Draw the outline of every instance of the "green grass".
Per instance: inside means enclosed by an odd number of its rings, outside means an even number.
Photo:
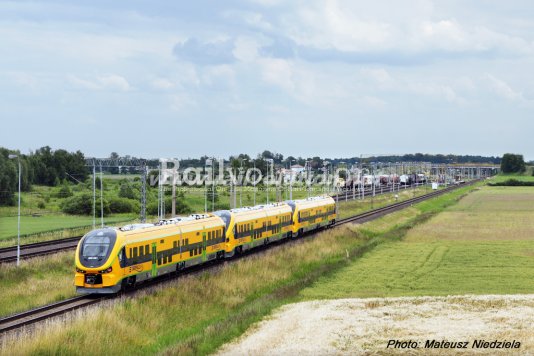
[[[502,173],[495,176],[490,179],[491,182],[502,182],[506,181],[510,179],[515,179],[521,181],[525,181],[532,182],[534,181],[534,177],[530,172],[530,170],[526,170],[528,171],[523,174],[506,174]]]
[[[21,244],[31,243],[41,241],[66,237],[81,235],[92,229],[93,218],[85,216],[78,216],[58,214],[46,215],[36,217],[30,216],[21,216]],[[8,217],[0,217],[0,247],[12,246],[17,244],[17,216],[10,216]],[[137,219],[134,216],[121,214],[110,217],[105,217],[104,221],[106,225],[131,221]],[[97,227],[100,223],[100,218],[97,218]]]
[[[372,252],[331,276],[321,279],[313,286],[302,291],[301,295],[303,299],[361,297],[404,296],[465,294],[497,294],[534,293],[532,278],[534,274],[534,222],[532,218],[534,211],[534,189],[527,191],[523,188],[500,188],[486,187],[465,198],[458,204],[449,208],[426,223],[415,227],[393,241],[380,245]],[[420,204],[421,212],[434,210],[439,202],[433,201]]]
[[[68,298],[74,296],[75,292],[73,285],[74,261],[72,252],[63,252],[54,255],[21,261],[21,265],[18,267],[14,264],[10,264],[2,265],[0,269],[0,317],[27,310],[39,306]]]
[[[171,283],[153,294],[132,299],[118,300],[111,306],[91,310],[67,322],[41,328],[31,335],[20,335],[0,345],[0,353],[8,353],[11,349],[23,354],[156,354],[205,354],[213,352],[221,345],[244,332],[248,327],[281,305],[298,299],[300,291],[310,286],[324,276],[328,276],[364,256],[385,241],[398,238],[415,225],[431,216],[431,212],[423,213],[413,207],[361,226],[346,226],[325,231],[294,245],[286,245],[272,249],[264,254],[222,266],[218,272],[183,278]],[[449,195],[457,198],[470,189],[466,187]],[[435,200],[446,200],[452,198],[443,196]],[[433,212],[440,209],[438,204]]]

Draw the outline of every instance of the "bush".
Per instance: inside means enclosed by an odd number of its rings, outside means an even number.
[[[63,200],[60,205],[62,211],[67,214],[78,215],[93,215],[93,198],[92,194],[88,193],[81,193],[83,194],[78,194]],[[110,212],[109,202],[104,198],[103,203],[104,216],[108,215]],[[100,215],[100,211],[101,205],[99,196],[97,196],[96,201],[96,209],[97,215]]]
[[[494,186],[534,186],[534,182],[530,181],[522,181],[515,179],[509,179],[507,180],[502,182],[490,183],[487,185]]]
[[[70,188],[67,184],[64,184],[59,190],[56,195],[57,198],[67,198],[73,196],[73,194]]]
[[[139,202],[135,201],[126,198],[116,197],[112,197],[109,202],[109,206],[111,213],[138,213],[140,210],[140,206]]]
[[[118,196],[122,198],[133,199],[137,199],[140,198],[136,195],[134,190],[128,182],[122,182],[120,186]]]
[[[192,209],[184,201],[180,199],[176,199],[176,214],[188,214],[192,213]],[[158,206],[157,201],[153,203],[148,204],[147,209],[147,215],[158,215]],[[165,213],[170,215],[172,208],[172,197],[165,197]]]
[[[37,205],[38,208],[41,209],[45,209],[46,207],[46,205],[44,201],[39,201]]]

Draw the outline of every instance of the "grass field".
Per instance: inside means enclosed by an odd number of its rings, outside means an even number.
[[[361,226],[349,226],[328,230],[293,245],[285,245],[270,250],[264,254],[222,266],[218,273],[207,273],[194,277],[185,277],[171,283],[151,294],[133,299],[118,300],[106,307],[91,309],[73,316],[65,322],[57,322],[36,329],[35,333],[4,338],[0,343],[0,354],[11,354],[13,349],[22,354],[148,354],[204,354],[212,352],[226,342],[239,335],[251,325],[281,305],[297,300],[300,291],[315,282],[322,276],[327,276],[357,260],[368,251],[391,239],[397,239],[413,226],[451,203],[472,188],[467,187],[435,199],[425,205],[418,205]],[[13,293],[10,298],[18,298]]]
[[[504,174],[502,173],[495,176],[491,178],[491,181],[496,182],[502,182],[507,180],[512,179],[523,181],[530,181],[528,182],[534,181],[534,177],[531,173],[531,169],[527,170],[524,174]]]
[[[68,298],[74,296],[75,292],[73,282],[74,265],[72,252],[63,252],[56,254],[22,261],[19,268],[14,264],[3,265],[0,269],[0,317],[27,310],[39,306]]]
[[[92,217],[56,214],[35,217],[31,216],[21,216],[21,244],[24,244],[61,238],[82,235],[92,228],[93,221]],[[17,244],[17,216],[10,216],[8,217],[0,217],[0,247],[12,246]],[[131,221],[137,218],[126,214],[105,218],[105,225],[109,225]],[[101,223],[98,217],[96,221],[97,227]]]
[[[349,266],[328,277],[320,279],[315,285],[302,291],[302,299],[361,297],[440,295],[467,294],[497,294],[534,293],[534,285],[531,280],[534,273],[534,189],[505,187],[486,187],[462,199],[458,205],[449,208],[429,221],[410,230],[402,240],[382,244]]]

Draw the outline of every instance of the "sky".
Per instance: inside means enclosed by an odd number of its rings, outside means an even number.
[[[145,157],[196,157],[203,155],[222,157],[240,153],[257,154],[265,149],[293,156],[347,157],[382,154],[425,153],[500,155],[506,152],[523,153],[528,160],[534,158],[534,8],[531,1],[467,0],[340,1],[332,0],[281,1],[277,0],[223,1],[148,1],[0,0],[0,146],[28,152],[47,145],[55,149],[80,150],[88,156],[106,157],[113,152]]]

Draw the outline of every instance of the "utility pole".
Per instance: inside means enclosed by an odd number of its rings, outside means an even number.
[[[255,160],[253,160],[253,170],[254,174],[253,189],[253,204],[255,207],[256,203],[256,171]]]
[[[21,164],[19,155],[11,154],[7,157],[11,159],[17,158],[18,164],[18,207],[17,228],[17,259],[16,263],[17,267],[20,266],[20,242],[21,208]]]
[[[146,162],[144,159],[141,166],[142,168],[142,175],[141,196],[141,206],[140,219],[141,223],[145,223],[146,221],[146,191],[147,169]]]
[[[171,216],[173,219],[176,215],[176,187],[175,182],[176,178],[175,175],[175,171],[173,168],[172,181],[172,201],[171,212]]]
[[[96,227],[96,166],[94,158],[93,161],[93,231]]]
[[[101,226],[103,229],[104,225],[104,221],[103,202],[103,176],[102,169],[102,165],[100,162],[100,190],[101,208]]]
[[[291,160],[289,161],[290,177],[290,193],[289,200],[293,200],[292,197],[292,186],[293,174],[292,163],[290,163],[294,161],[295,160]]]
[[[271,178],[274,178],[274,160],[272,159],[267,159],[265,160],[269,163],[271,163],[271,172],[269,176],[269,165],[267,165],[267,178],[265,182],[264,181],[264,186],[267,185],[266,189],[266,203],[269,204],[269,193],[270,195],[269,187],[271,180]]]
[[[243,184],[243,180],[244,179],[240,179],[240,207],[242,207],[242,200]],[[246,159],[241,159],[240,176],[242,178],[243,178],[243,162],[245,161],[249,161]]]
[[[212,211],[215,211],[215,173],[215,166],[214,164],[217,160],[214,158],[212,158],[212,168],[211,172],[212,178]]]

